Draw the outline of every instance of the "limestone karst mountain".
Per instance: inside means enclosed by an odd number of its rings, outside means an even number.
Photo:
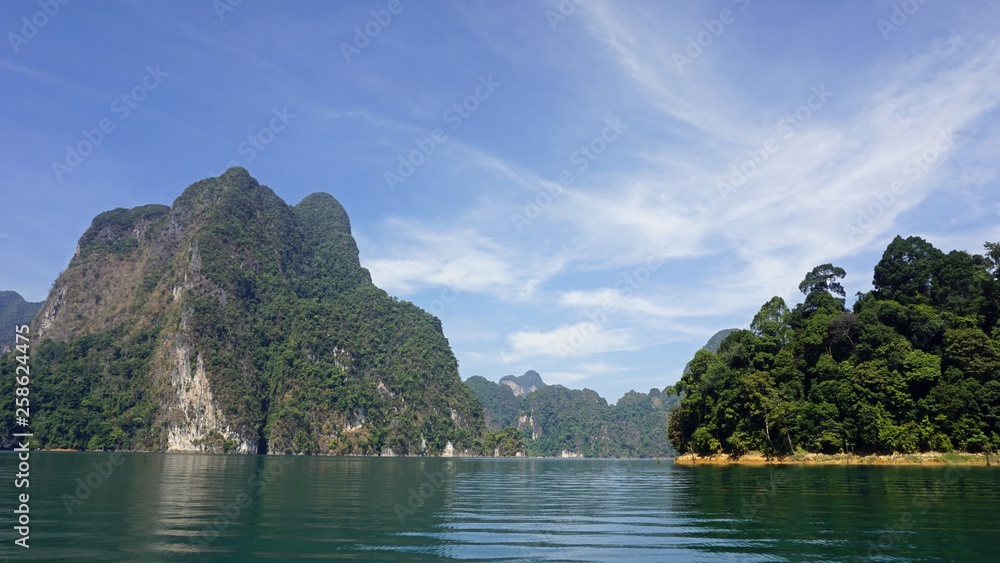
[[[170,206],[156,205],[102,212],[82,236],[71,264],[57,279],[32,328],[33,343],[32,428],[38,446],[55,448],[262,453],[269,452],[411,455],[474,451],[483,433],[483,411],[458,376],[457,364],[438,319],[408,302],[399,301],[372,284],[369,274],[361,265],[346,211],[331,195],[317,192],[291,207],[241,168],[231,168],[219,177],[202,180],[188,187]],[[1,362],[3,396],[13,396],[10,384],[16,364],[12,353]],[[3,439],[9,441],[14,422],[9,411],[1,422]]]

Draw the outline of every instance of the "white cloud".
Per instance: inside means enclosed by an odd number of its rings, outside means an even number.
[[[941,183],[953,152],[964,150],[963,139],[994,110],[1000,95],[1000,50],[995,42],[951,38],[907,60],[897,68],[886,70],[885,83],[866,93],[834,92],[825,103],[800,115],[809,116],[789,139],[772,128],[751,136],[749,128],[736,120],[703,128],[720,137],[719,142],[697,138],[691,141],[712,156],[697,166],[684,166],[685,178],[679,180],[676,148],[666,144],[658,154],[654,145],[646,148],[646,171],[621,170],[620,180],[602,193],[572,195],[556,212],[587,236],[588,244],[603,251],[612,265],[641,261],[643,245],[666,244],[672,257],[706,256],[714,253],[735,263],[726,276],[703,281],[715,289],[739,292],[745,302],[788,291],[813,266],[856,254],[899,230],[906,213],[922,203]],[[722,199],[716,186],[770,138],[779,149],[749,175],[749,180]],[[620,50],[629,37],[649,36],[640,23],[623,24],[607,4],[600,4],[600,18],[623,38],[612,46]],[[660,45],[628,51],[621,64],[632,72],[653,68]],[[954,131],[951,147],[916,167],[906,162],[934,153],[928,147],[941,146],[942,131]],[[661,79],[653,93],[669,90],[669,79],[641,72],[642,87]],[[699,99],[697,113],[719,115],[726,113],[710,99]],[[633,301],[632,306],[653,316],[668,313],[647,302]],[[966,169],[965,177],[995,178],[995,170],[974,173]],[[884,195],[898,180],[903,188],[888,201]],[[812,93],[806,84],[800,103],[807,104]],[[673,94],[664,94],[663,104],[674,104]],[[751,139],[734,147],[727,139]],[[874,208],[874,220],[860,217]]]
[[[671,319],[700,316],[712,313],[696,303],[691,303],[689,308],[670,306],[658,305],[645,298],[633,295],[611,288],[604,288],[596,290],[573,290],[560,294],[559,301],[562,306],[602,310],[610,314],[620,311],[635,313],[645,316],[650,316]]]
[[[635,84],[651,105],[670,118],[690,126],[700,133],[737,142],[748,140],[744,131],[734,130],[730,121],[732,104],[727,105],[722,98],[725,94],[712,76],[709,62],[701,59],[695,60],[695,64],[677,66],[672,56],[679,48],[683,52],[683,29],[672,26],[662,15],[641,14],[629,16],[618,2],[597,1],[588,9],[593,37],[606,44],[617,57],[622,70]],[[698,9],[674,5],[670,20],[679,20],[680,12]],[[742,13],[737,10],[736,14],[742,19]]]
[[[376,284],[390,292],[408,294],[422,288],[446,287],[456,291],[486,294],[507,300],[524,300],[533,296],[541,284],[563,268],[561,259],[528,259],[491,237],[482,235],[469,228],[459,228],[451,232],[433,231],[426,227],[413,223],[393,220],[390,226],[406,242],[390,250],[387,256],[366,259],[364,265],[369,269]]]
[[[518,362],[528,358],[548,357],[561,359],[586,357],[605,353],[635,350],[639,347],[632,330],[627,328],[607,328],[593,321],[583,321],[573,324],[564,324],[550,331],[539,331],[523,330],[513,332],[507,335],[508,350],[500,354],[505,363]]]
[[[576,388],[578,383],[594,378],[605,378],[610,375],[624,372],[625,368],[621,366],[598,361],[588,361],[565,366],[560,369],[544,370],[541,374],[546,384],[553,385],[557,384]],[[610,401],[615,399],[612,397],[604,397]]]

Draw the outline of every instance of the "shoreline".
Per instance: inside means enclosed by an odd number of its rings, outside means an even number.
[[[270,452],[265,454],[228,452],[128,450],[83,450],[68,448],[62,448],[44,449],[40,448],[29,450],[34,453],[106,453],[111,454],[115,453],[170,454],[218,456],[236,455],[243,456],[289,456],[346,458],[350,457],[363,458],[384,458],[427,459],[431,458],[450,459],[472,459],[503,460],[512,459],[535,460],[593,460],[616,461],[655,461],[659,463],[668,463],[675,459],[670,457],[622,458],[571,456],[494,456],[463,454],[458,454],[449,456],[439,455],[394,455],[390,456],[366,454],[284,453]],[[9,452],[14,452],[14,449],[0,449],[0,453]]]
[[[715,466],[736,465],[840,465],[895,466],[941,466],[950,465],[1000,467],[1000,454],[991,454],[959,452],[955,453],[931,452],[908,454],[870,454],[866,455],[846,454],[827,454],[807,453],[798,455],[769,457],[759,452],[749,452],[738,457],[728,454],[716,454],[704,455],[689,453],[674,458],[673,463],[684,465],[711,465]]]

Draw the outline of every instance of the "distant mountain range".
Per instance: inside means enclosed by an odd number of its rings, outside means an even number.
[[[0,291],[0,355],[11,350],[15,343],[15,327],[20,325],[29,324],[35,316],[43,303],[26,302],[21,295],[13,291]]]
[[[667,433],[668,412],[680,402],[680,397],[669,387],[663,390],[653,389],[648,393],[629,392],[612,406],[592,389],[577,390],[558,385],[546,385],[536,371],[529,371],[521,376],[504,376],[497,384],[480,376],[470,377],[465,383],[483,405],[487,427],[494,431],[513,427],[522,433],[528,455],[555,457],[565,456],[602,457],[669,457],[675,453],[669,444]]]

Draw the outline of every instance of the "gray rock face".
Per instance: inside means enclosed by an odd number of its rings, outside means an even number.
[[[528,370],[524,375],[517,377],[510,375],[505,376],[499,380],[499,384],[508,386],[513,392],[515,396],[519,397],[533,392],[546,386],[538,373],[532,370]]]

